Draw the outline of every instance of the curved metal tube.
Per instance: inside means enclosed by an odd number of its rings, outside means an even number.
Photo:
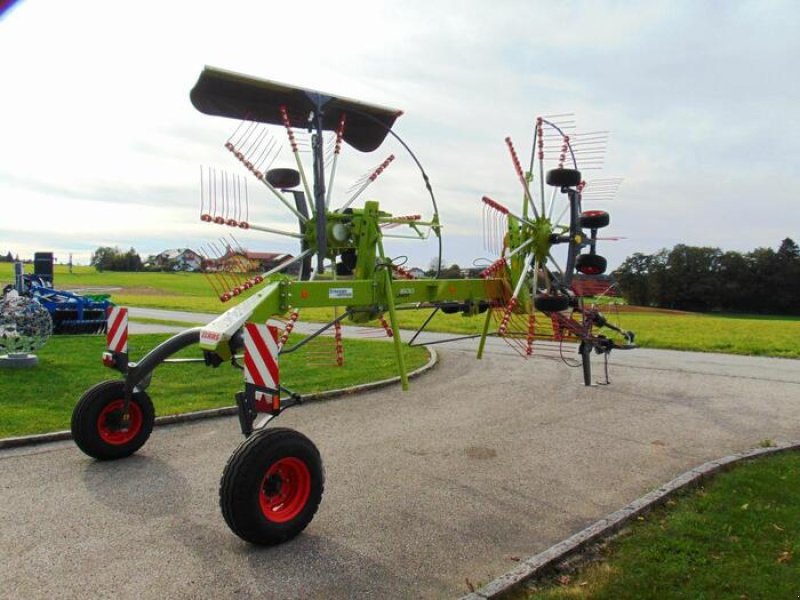
[[[166,340],[147,353],[139,362],[130,364],[125,379],[126,396],[137,387],[144,389],[149,385],[149,377],[157,366],[169,357],[186,347],[199,342],[202,327],[194,327],[179,333]]]

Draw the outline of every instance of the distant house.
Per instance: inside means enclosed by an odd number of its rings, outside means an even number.
[[[259,264],[262,271],[268,271],[293,258],[293,255],[285,253],[253,252],[248,252],[245,253],[247,260],[256,262]]]
[[[248,251],[236,251],[230,248],[227,253],[220,258],[214,261],[209,261],[209,270],[222,270],[234,272],[266,272],[293,258],[293,255],[285,253],[256,252]]]
[[[425,271],[422,269],[418,267],[413,267],[408,270],[409,275],[410,275],[415,279],[423,278],[425,275]]]
[[[576,295],[584,297],[601,296],[608,296],[619,297],[620,293],[617,287],[616,282],[613,278],[607,275],[587,276],[579,274],[574,274],[572,281],[572,288]]]
[[[176,249],[169,249],[149,258],[146,267],[154,269],[158,269],[172,271],[198,271],[202,269],[203,261],[202,257],[196,252],[187,248],[178,248]]]

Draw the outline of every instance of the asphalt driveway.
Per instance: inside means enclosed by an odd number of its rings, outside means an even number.
[[[110,463],[93,462],[68,441],[0,452],[0,598],[452,598],[468,592],[467,580],[478,587],[514,566],[517,560],[539,552],[697,464],[757,445],[762,440],[800,440],[800,361],[640,350],[614,355],[611,386],[584,388],[580,369],[570,369],[557,360],[512,357],[499,340],[480,363],[461,346],[440,348],[441,364],[403,392],[397,387],[306,405],[286,412],[277,423],[303,431],[320,447],[326,470],[326,491],[318,514],[302,536],[280,547],[263,549],[243,543],[228,530],[218,509],[217,488],[224,464],[241,439],[236,418],[222,418],[158,429],[135,457]]]

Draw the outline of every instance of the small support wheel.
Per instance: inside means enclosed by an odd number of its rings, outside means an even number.
[[[570,305],[570,298],[566,295],[558,295],[540,294],[535,297],[534,302],[535,308],[540,311],[545,313],[558,312],[568,309]]]
[[[581,213],[580,218],[580,227],[584,229],[599,229],[608,226],[610,222],[610,214],[601,210],[589,210]]]
[[[594,254],[585,254],[577,256],[575,269],[585,275],[598,275],[604,273],[607,267],[607,260],[602,256]]]
[[[224,519],[232,531],[245,541],[260,545],[275,545],[289,540],[301,533],[313,518],[321,501],[324,488],[324,474],[321,457],[315,445],[303,434],[285,427],[257,431],[240,445],[226,464],[220,483],[220,505]]]
[[[546,178],[546,183],[551,186],[560,187],[574,187],[579,185],[582,179],[581,172],[575,169],[559,168],[547,171]]]
[[[128,406],[128,413],[124,414],[125,394],[125,385],[123,380],[103,381],[85,392],[78,402],[72,414],[71,429],[73,438],[77,446],[86,454],[100,460],[112,460],[126,457],[136,452],[148,439],[152,431],[155,419],[155,411],[151,400],[145,392],[135,392]]]

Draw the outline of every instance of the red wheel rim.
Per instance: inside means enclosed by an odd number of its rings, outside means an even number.
[[[603,216],[607,213],[606,212],[601,210],[588,210],[583,212],[581,216],[586,217],[599,217]]]
[[[594,275],[599,274],[603,271],[598,267],[592,266],[584,266],[580,269],[579,269],[582,274],[590,275]]]
[[[286,457],[275,462],[268,470],[262,480],[259,491],[259,504],[264,515],[268,520],[278,523],[284,523],[297,517],[306,505],[311,492],[311,476],[308,468],[303,461],[295,457]]]
[[[117,400],[106,405],[100,413],[97,421],[98,433],[103,441],[112,445],[122,445],[130,442],[138,435],[142,427],[143,419],[141,408],[134,402],[129,402],[128,420],[123,427],[122,417],[124,404],[124,400]]]

